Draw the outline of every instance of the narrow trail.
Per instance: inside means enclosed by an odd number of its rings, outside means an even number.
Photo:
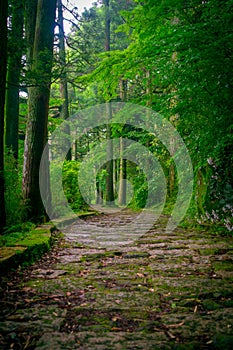
[[[3,278],[1,290],[0,339],[0,349],[74,350],[117,349],[214,349],[229,350],[233,348],[233,238],[212,235],[204,231],[177,229],[171,233],[166,233],[165,229],[168,218],[162,215],[154,226],[144,235],[128,245],[114,248],[89,247],[77,241],[78,234],[75,222],[66,231],[65,240],[57,246],[38,263],[24,271]],[[119,213],[87,218],[87,225],[113,228],[133,219],[135,214],[128,211]]]

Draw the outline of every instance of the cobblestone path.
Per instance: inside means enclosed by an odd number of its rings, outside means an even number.
[[[147,233],[128,244],[102,248],[79,241],[80,235],[77,224],[73,224],[65,231],[65,240],[57,246],[38,263],[24,271],[4,277],[1,284],[0,349],[72,350],[79,349],[86,350],[123,349],[214,349],[229,350],[233,348],[233,238],[210,234],[204,231],[178,228],[170,234],[165,231],[167,217],[163,215]],[[135,219],[136,212],[123,211],[116,214],[102,215],[86,218],[86,227],[107,227],[112,232],[121,225]]]

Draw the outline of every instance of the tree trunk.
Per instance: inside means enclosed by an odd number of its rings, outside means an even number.
[[[119,175],[119,159],[115,159],[113,163],[114,167],[114,193],[115,199],[118,195],[119,188],[117,187]]]
[[[110,17],[109,0],[104,0],[105,8],[105,51],[109,51],[111,50],[110,45],[110,21],[111,23]]]
[[[196,178],[196,183],[197,183],[196,187],[195,200],[197,208],[197,213],[199,218],[203,218],[206,214],[206,210],[205,206],[207,198],[208,191],[211,175],[211,170],[208,166],[204,167],[205,166],[198,168]]]
[[[119,186],[119,205],[125,205],[126,203],[126,194],[127,196],[126,189],[126,185],[127,167],[127,160],[123,158],[124,144],[124,140],[122,136],[120,139],[120,152],[121,156],[120,161],[120,167]]]
[[[6,147],[11,150],[15,159],[18,159],[18,135],[19,113],[19,84],[21,68],[21,62],[23,42],[23,24],[24,20],[23,13],[23,0],[15,0],[13,8],[12,19],[12,29],[9,41],[9,50],[8,67],[7,82],[6,105],[6,120],[5,143]]]
[[[103,203],[103,192],[99,182],[99,180],[97,180],[96,183],[96,204],[98,204],[102,205]]]
[[[33,58],[33,51],[35,35],[36,20],[37,10],[38,0],[24,0],[25,16],[25,37],[27,50],[26,53],[27,66],[29,70],[30,69],[32,64]],[[30,86],[30,81],[29,84]]]
[[[174,198],[175,192],[176,179],[175,166],[173,159],[170,163],[169,168],[168,187],[169,185],[168,191],[168,193],[171,199],[173,196]],[[171,157],[173,157],[175,153],[175,141],[173,137],[170,137],[170,153]]]
[[[175,186],[175,166],[173,162],[172,161],[169,167],[169,195],[171,199],[174,194]]]
[[[106,181],[106,204],[112,206],[110,205],[114,205],[114,201],[113,174],[113,148],[111,136],[111,126],[109,123],[107,126],[107,161],[106,168],[107,172]],[[105,51],[110,51],[110,17],[109,0],[104,0],[105,8]],[[112,117],[112,113],[111,104],[107,102],[106,109],[106,114],[108,122],[111,121]]]
[[[27,220],[31,220],[35,222],[40,222],[44,215],[44,209],[40,194],[39,183],[39,169],[42,153],[47,140],[47,126],[51,76],[53,52],[54,29],[56,6],[56,0],[38,0],[34,45],[33,50],[32,73],[36,75],[35,85],[29,88],[28,115],[28,120],[26,133],[24,157],[23,182],[23,193],[26,206],[25,217]],[[49,197],[49,186],[48,177],[45,176],[43,194]],[[48,174],[48,170],[46,167],[43,174]]]
[[[122,136],[120,139],[120,166],[119,185],[119,205],[125,205],[126,203],[127,191],[126,187],[127,169],[127,160],[123,158],[124,148],[124,140]],[[127,80],[125,80],[121,79],[120,84],[120,97],[123,103],[127,100]]]
[[[151,73],[149,69],[147,72],[146,70],[146,76],[147,82],[146,93],[148,97],[146,104],[146,107],[148,107],[146,110],[146,123],[147,131],[149,128],[150,121],[149,123],[149,121],[151,116],[151,112],[149,109],[152,105],[152,90]],[[151,167],[149,157],[146,160],[146,168],[148,172]],[[146,147],[148,150],[150,146],[150,142],[148,138],[147,138],[146,143]]]
[[[111,136],[111,126],[109,123],[107,126],[107,159],[106,168],[107,172],[106,181],[106,204],[110,206],[114,205],[114,198],[113,177],[113,146]],[[108,121],[112,120],[112,111],[111,104],[107,102],[106,107],[106,112]]]
[[[6,223],[5,205],[4,186],[4,118],[5,96],[6,77],[7,63],[7,20],[8,0],[0,0],[0,41],[1,45],[0,56],[0,199],[1,203],[0,216],[0,233],[2,233]]]
[[[63,15],[62,0],[57,0],[58,14],[59,36],[59,59],[61,68],[60,87],[60,95],[62,102],[60,114],[61,118],[65,120],[69,118],[69,104],[68,87],[67,83],[66,64],[65,40],[64,37],[64,30]],[[71,147],[66,157],[67,161],[72,159],[72,154]],[[67,126],[66,134],[70,135],[70,129],[68,125]],[[68,143],[69,141],[69,135],[68,137]]]

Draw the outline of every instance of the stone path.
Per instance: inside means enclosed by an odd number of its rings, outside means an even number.
[[[24,272],[3,278],[1,291],[0,338],[0,349],[72,350],[136,349],[214,349],[229,350],[233,348],[233,238],[211,235],[203,231],[177,229],[171,233],[166,233],[165,228],[168,217],[162,216],[156,224],[144,235],[128,245],[106,248],[86,246],[77,241],[77,224],[73,224],[66,231],[66,240],[35,265]],[[86,225],[113,228],[135,219],[135,213],[125,212],[88,218]]]

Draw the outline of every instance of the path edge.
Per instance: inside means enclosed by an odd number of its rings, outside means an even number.
[[[36,242],[36,238],[27,244],[18,244],[14,246],[10,247],[4,246],[0,248],[0,276],[4,275],[11,271],[13,271],[20,267],[24,268],[25,267],[31,265],[42,257],[46,252],[50,250],[53,243],[53,239],[52,234],[56,229],[54,225],[47,223],[49,224],[44,224],[37,227],[32,231],[35,237],[39,237],[40,238],[39,242]]]

